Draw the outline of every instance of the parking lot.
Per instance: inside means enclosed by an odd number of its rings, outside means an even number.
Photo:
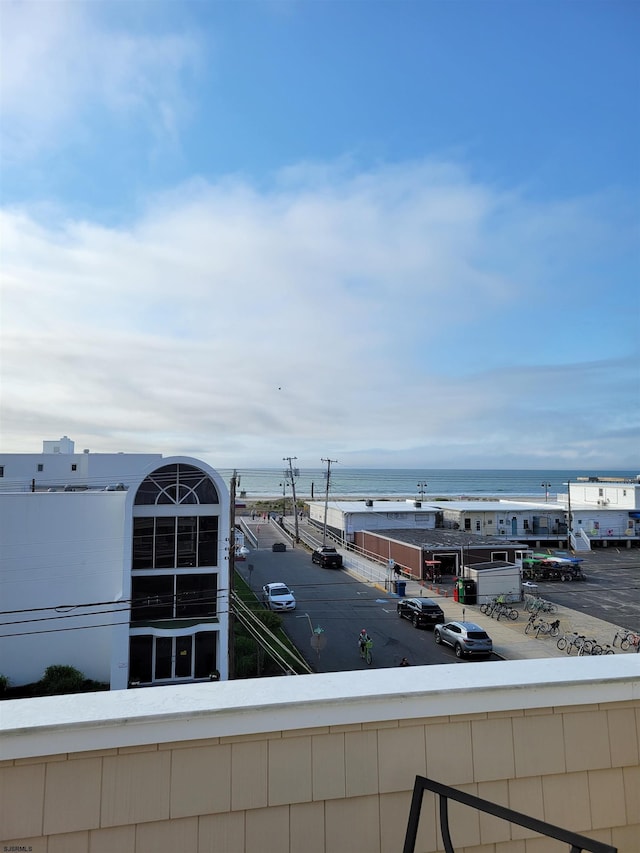
[[[640,633],[640,549],[603,548],[578,555],[583,558],[581,566],[586,577],[585,582],[537,582],[538,594],[556,603],[636,632]]]

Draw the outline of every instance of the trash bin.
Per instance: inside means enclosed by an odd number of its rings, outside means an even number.
[[[463,596],[460,600],[466,604],[471,604],[475,605],[477,600],[477,586],[475,580],[471,579],[462,579],[463,591]]]
[[[454,596],[454,600],[456,600],[462,603],[465,603],[465,589],[463,579],[458,579],[455,586],[455,590],[457,593],[457,597]]]
[[[404,597],[406,593],[406,581],[395,580],[394,585],[396,594],[400,597]]]

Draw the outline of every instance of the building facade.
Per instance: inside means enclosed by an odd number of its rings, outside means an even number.
[[[230,515],[228,490],[219,474],[201,461],[188,457],[163,458],[157,455],[100,454],[100,464],[92,468],[90,455],[83,475],[88,482],[41,490],[28,488],[33,465],[52,472],[61,454],[19,455],[26,487],[0,491],[0,671],[15,686],[39,680],[48,665],[72,665],[91,679],[109,684],[111,689],[228,678],[229,545]],[[76,454],[64,454],[64,464],[70,474]],[[13,463],[5,456],[5,472]],[[113,457],[114,467],[110,470],[107,457]]]

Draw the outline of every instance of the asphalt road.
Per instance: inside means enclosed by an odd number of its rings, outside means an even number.
[[[586,582],[538,582],[538,594],[553,602],[636,632],[640,634],[640,548],[628,549],[607,548],[594,550],[580,556],[584,558],[581,566],[587,578]]]
[[[273,553],[269,550],[253,549],[247,561],[238,563],[236,567],[260,599],[262,586],[269,582],[284,582],[293,590],[297,603],[296,610],[282,614],[284,627],[291,639],[313,669],[318,672],[330,672],[366,669],[367,665],[360,657],[357,641],[360,630],[365,627],[373,641],[373,668],[396,667],[405,656],[412,665],[467,663],[456,659],[452,648],[436,646],[431,630],[415,629],[408,620],[399,618],[397,614],[397,598],[385,594],[370,585],[358,581],[344,571],[323,569],[311,563],[310,553],[301,546],[283,553]]]

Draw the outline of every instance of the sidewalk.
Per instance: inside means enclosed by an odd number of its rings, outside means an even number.
[[[472,621],[484,629],[492,637],[495,653],[506,660],[551,658],[566,656],[566,651],[559,650],[556,644],[557,640],[548,636],[537,638],[533,635],[527,635],[524,630],[530,614],[524,609],[523,602],[514,606],[521,612],[518,621],[513,621],[503,618],[498,621],[482,613],[479,606],[460,603],[453,600],[451,590],[438,586],[422,585],[415,581],[407,581],[406,597],[431,597],[442,607],[447,621],[460,620]],[[595,638],[601,645],[612,644],[618,626],[559,605],[555,614],[541,614],[541,618],[548,622],[560,619],[560,634],[575,632],[590,638]],[[635,648],[623,652],[618,645],[614,650],[616,654],[635,654]]]

